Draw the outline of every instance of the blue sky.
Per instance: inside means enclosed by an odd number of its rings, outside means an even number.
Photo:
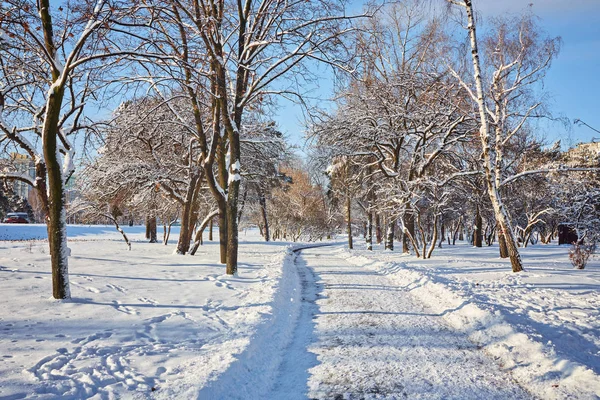
[[[552,111],[557,115],[563,115],[572,121],[578,118],[600,131],[600,0],[538,0],[533,2],[533,12],[541,18],[540,23],[549,35],[562,37],[562,46],[560,54],[553,64],[546,78],[546,89],[551,96]],[[558,124],[548,126],[548,140],[562,139],[564,144],[571,145],[583,141],[589,141],[594,137],[600,139],[600,134],[584,126],[571,125],[570,131]],[[507,11],[516,13],[531,2],[514,0],[502,1],[485,0],[481,2],[482,15],[491,15]]]
[[[535,1],[509,0],[474,0],[473,3],[484,18],[505,13],[520,13],[532,3],[533,12],[542,19],[539,22],[548,35],[562,37],[561,52],[553,64],[545,80],[545,89],[550,96],[550,106],[554,115],[569,118],[571,122],[569,129],[560,123],[542,124],[543,135],[550,141],[561,139],[563,145],[571,146],[579,142],[589,141],[594,137],[600,139],[600,134],[584,126],[573,125],[573,119],[579,118],[600,131],[600,0],[539,0]],[[284,133],[289,136],[291,141],[299,146],[303,146],[303,117],[301,108],[289,102],[281,102],[276,119]],[[319,86],[313,90],[313,94],[325,100],[332,96],[331,76],[324,69]],[[354,1],[353,6],[360,5],[361,1]]]

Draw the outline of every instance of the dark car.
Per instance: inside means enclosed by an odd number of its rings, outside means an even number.
[[[28,217],[28,213],[23,213],[17,212],[19,213],[7,213],[6,217],[3,221],[3,223],[29,223]]]

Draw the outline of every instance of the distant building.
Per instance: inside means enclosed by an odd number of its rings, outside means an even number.
[[[11,163],[18,172],[24,172],[28,174],[31,178],[35,178],[35,165],[32,159],[27,155],[20,154],[16,153],[11,153],[10,156]],[[14,180],[13,187],[15,194],[25,199],[28,199],[32,187],[28,184],[22,181]]]
[[[600,141],[594,141],[587,143],[581,143],[577,144],[575,148],[569,149],[566,153],[567,157],[575,161],[583,162],[584,164],[597,165],[599,161],[600,155]]]

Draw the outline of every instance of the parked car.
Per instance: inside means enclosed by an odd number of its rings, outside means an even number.
[[[3,221],[3,223],[29,223],[28,214],[23,212],[17,212],[13,213],[7,213],[6,217]]]

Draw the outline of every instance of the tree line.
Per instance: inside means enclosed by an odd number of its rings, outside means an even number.
[[[177,218],[182,223],[177,253],[195,252],[205,226],[219,225],[220,260],[229,275],[237,272],[239,223],[252,213],[265,239],[319,239],[337,233],[345,218],[350,241],[353,206],[365,215],[367,238],[373,238],[373,226],[384,221],[389,249],[400,230],[404,250],[412,249],[418,256],[430,257],[439,238],[470,224],[470,213],[475,209],[476,243],[480,243],[486,221],[486,238],[496,235],[515,272],[523,268],[517,245],[550,224],[549,218],[584,221],[595,206],[593,190],[594,168],[546,149],[536,137],[534,120],[548,116],[540,86],[559,48],[559,39],[544,37],[532,15],[495,19],[479,39],[472,1],[449,0],[430,3],[449,6],[437,15],[420,2],[410,0],[367,6],[362,14],[351,16],[343,1],[225,0],[99,0],[51,5],[49,0],[6,0],[0,6],[0,133],[3,152],[27,154],[35,165],[34,177],[11,166],[3,166],[0,177],[8,181],[20,180],[32,186],[46,217],[55,298],[69,298],[65,187],[75,176],[76,156],[83,151],[84,168],[77,174],[84,196],[74,209],[114,221],[118,230],[121,213],[135,209],[154,226],[157,217],[168,229]],[[271,120],[278,98],[285,97],[306,105],[304,89],[314,77],[316,63],[333,67],[338,77],[335,110],[312,110],[309,132],[314,148],[307,168],[294,161],[288,144]],[[540,187],[548,188],[553,196],[534,199]],[[94,111],[112,108],[112,114],[99,118]],[[583,236],[592,230],[579,224]]]
[[[450,1],[449,10],[436,14],[418,2],[407,1],[392,4],[379,10],[377,17],[367,20],[354,42],[361,66],[338,86],[334,109],[315,112],[310,134],[313,141],[313,162],[328,170],[333,185],[345,199],[347,230],[351,248],[352,213],[366,221],[364,229],[368,249],[372,249],[374,220],[379,240],[383,225],[385,249],[393,249],[394,239],[400,235],[404,252],[412,252],[418,257],[429,258],[436,247],[446,242],[454,244],[457,235],[466,232],[471,242],[478,247],[498,241],[501,257],[510,259],[513,272],[524,269],[518,248],[538,240],[547,243],[555,236],[561,223],[576,231],[580,239],[595,242],[598,232],[598,153],[589,155],[561,151],[560,141],[549,147],[537,128],[536,120],[553,118],[544,101],[543,80],[559,50],[560,39],[546,36],[530,11],[518,17],[505,16],[493,18],[479,37],[472,1]],[[466,33],[453,32],[456,20],[465,27]]]

